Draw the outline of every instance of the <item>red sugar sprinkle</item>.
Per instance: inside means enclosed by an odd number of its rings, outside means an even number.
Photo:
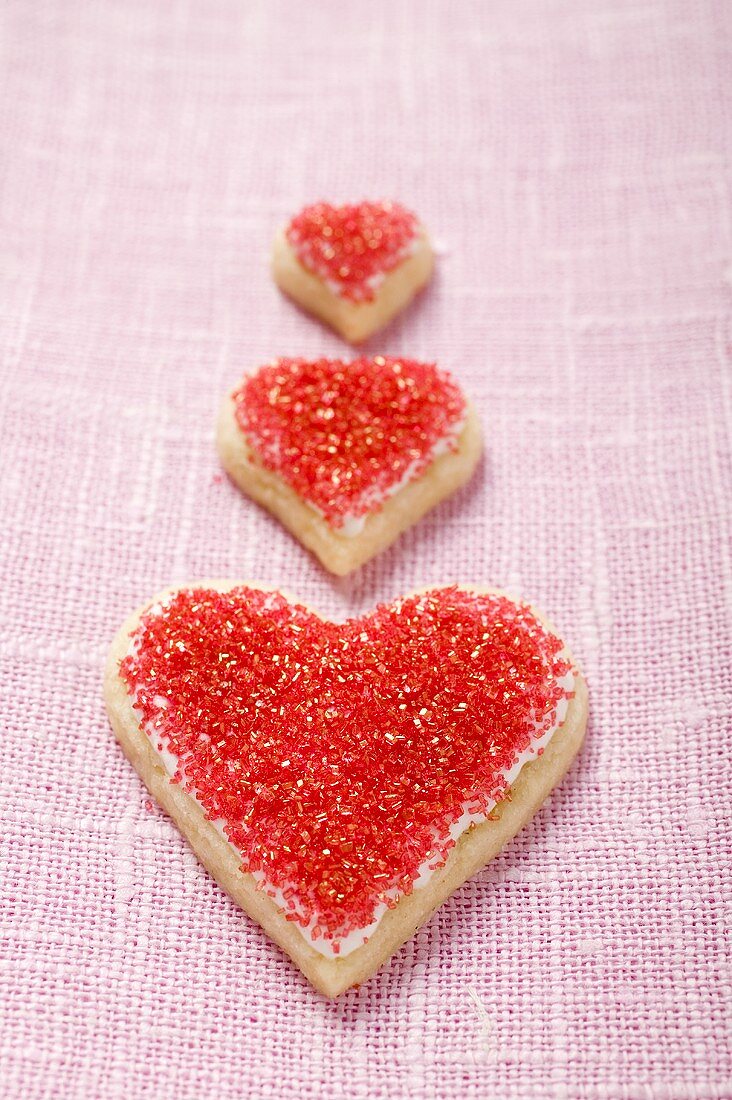
[[[300,263],[309,271],[327,282],[335,293],[354,302],[372,301],[375,296],[375,290],[386,275],[405,259],[419,229],[416,215],[395,202],[364,202],[336,207],[320,201],[305,208],[291,220],[286,230],[286,236]]]
[[[342,624],[331,623],[276,593],[241,587],[222,593],[201,589],[181,591],[143,617],[120,671],[153,744],[174,754],[179,764],[175,780],[197,797],[211,820],[223,821],[226,835],[241,853],[243,870],[262,873],[266,889],[283,891],[289,919],[316,926],[318,935],[337,943],[352,930],[369,926],[380,901],[393,906],[396,893],[409,893],[422,864],[441,865],[453,844],[448,831],[467,805],[477,812],[506,793],[505,770],[555,723],[557,704],[568,695],[557,680],[570,670],[561,655],[562,643],[544,629],[529,609],[502,597],[446,588],[400,600]]]
[[[247,378],[234,396],[237,422],[260,462],[287,482],[300,496],[316,507],[333,527],[342,526],[345,516],[361,516],[377,509],[391,490],[406,477],[411,481],[422,474],[431,461],[434,446],[452,432],[465,414],[465,399],[449,375],[432,364],[378,355],[374,358],[359,357],[351,361],[329,360],[280,359]]]

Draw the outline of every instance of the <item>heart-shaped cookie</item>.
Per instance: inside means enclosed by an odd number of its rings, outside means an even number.
[[[270,590],[216,583],[170,591],[134,615],[119,632],[110,651],[105,690],[110,720],[123,748],[156,799],[169,812],[208,869],[239,904],[281,945],[320,991],[333,996],[369,977],[465,879],[480,869],[531,816],[564,773],[583,740],[587,711],[586,687],[563,643],[533,611],[501,594],[450,587],[414,594],[338,625]]]
[[[223,465],[237,485],[271,511],[334,574],[351,572],[395,540],[399,534],[471,477],[481,452],[481,435],[476,414],[452,378],[432,364],[399,358],[380,356],[349,361],[280,359],[247,377],[224,402],[216,437]]]
[[[429,278],[433,267],[433,255],[426,232],[413,213],[396,202],[363,202],[336,207],[323,201],[306,207],[291,219],[276,238],[273,253],[273,275],[278,286],[304,308],[326,322],[350,342],[358,343],[382,328],[407,305]]]

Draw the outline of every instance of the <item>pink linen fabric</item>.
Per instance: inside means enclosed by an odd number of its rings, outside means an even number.
[[[732,7],[723,0],[299,3],[7,0],[0,14],[0,222],[1,668],[0,1097],[16,1100],[256,1098],[732,1097],[729,1013],[731,639],[730,502],[732,210],[731,137]],[[217,575],[279,585],[338,618],[419,586],[456,581],[502,585],[542,606],[567,636],[590,681],[592,718],[585,752],[538,816],[489,868],[460,890],[373,981],[329,1004],[214,884],[122,757],[106,722],[100,680],[107,644],[128,611],[167,584]],[[267,275],[268,244],[279,222],[308,200],[398,197],[421,213],[439,245],[439,275],[420,301],[367,349],[439,360],[475,398],[485,429],[486,457],[474,482],[352,578],[334,582],[277,524],[221,478],[212,439],[219,399],[245,370],[279,354],[344,354],[342,343],[279,296]]]

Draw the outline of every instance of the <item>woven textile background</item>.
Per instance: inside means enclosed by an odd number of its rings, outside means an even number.
[[[14,1100],[252,1098],[731,1097],[730,830],[730,499],[732,212],[732,4],[722,0],[297,3],[5,0],[0,17],[0,220],[1,672],[0,1096]],[[107,644],[126,613],[165,584],[223,575],[281,585],[336,618],[425,584],[456,581],[498,584],[531,598],[560,625],[589,677],[592,717],[586,748],[570,775],[533,822],[486,871],[462,888],[367,987],[328,1004],[213,883],[123,758],[105,721],[100,677]],[[268,246],[277,224],[309,199],[397,196],[422,214],[441,250],[438,276],[416,306],[367,348],[439,360],[473,394],[485,427],[486,457],[474,482],[350,580],[332,581],[277,524],[221,478],[212,440],[218,401],[244,370],[279,354],[342,354],[345,346],[279,296],[267,275]]]

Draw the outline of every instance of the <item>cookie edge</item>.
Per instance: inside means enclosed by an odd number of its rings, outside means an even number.
[[[524,766],[506,798],[495,808],[495,817],[464,833],[428,885],[401,897],[395,908],[387,911],[368,943],[342,958],[328,959],[313,949],[294,922],[287,921],[275,902],[256,886],[253,876],[241,871],[235,851],[205,817],[199,804],[167,775],[149,738],[137,720],[127,688],[119,673],[119,664],[128,651],[130,638],[146,609],[177,591],[203,587],[223,591],[243,586],[266,591],[280,591],[260,584],[217,580],[196,582],[167,589],[132,613],[117,633],[110,648],[104,679],[104,697],[111,726],[123,750],[152,796],[173,820],[205,868],[241,909],[254,920],[289,956],[317,991],[331,999],[369,979],[433,914],[446,899],[489,862],[527,824],[565,774],[583,743],[588,715],[587,685],[568,650],[567,656],[576,672],[575,690],[564,721],[553,736],[542,757]],[[465,592],[505,595],[515,603],[521,603],[500,590],[460,585]],[[552,626],[535,610],[545,627],[561,639]],[[282,593],[289,601],[296,602],[289,594]]]

